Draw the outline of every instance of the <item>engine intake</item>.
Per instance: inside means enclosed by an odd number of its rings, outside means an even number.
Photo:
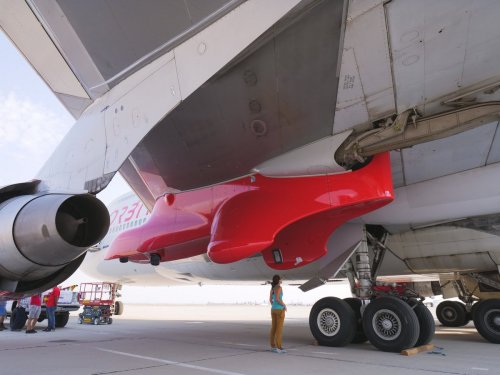
[[[101,240],[105,235],[109,227],[109,214],[104,204],[92,195],[88,194],[77,195],[58,194],[26,195],[12,198],[0,204],[0,290],[15,292],[25,289],[22,284],[35,286],[37,282],[46,283],[52,276],[61,275],[62,270],[68,267],[71,263],[80,264],[87,248]]]

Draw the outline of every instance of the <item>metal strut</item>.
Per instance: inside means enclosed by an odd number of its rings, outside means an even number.
[[[389,250],[385,244],[387,235],[385,234],[379,239],[363,228],[363,235],[361,240],[355,249],[354,256],[346,266],[346,274],[350,282],[352,294],[359,298],[366,304],[369,300],[378,295],[385,296],[393,296],[408,301],[416,299],[423,299],[417,292],[400,283],[393,283],[377,282],[376,278],[383,260],[385,253]],[[373,264],[370,264],[369,249],[373,251]]]
[[[384,258],[387,248],[384,243],[385,243],[387,237],[387,233],[386,231],[380,241],[367,231],[366,233],[367,237],[369,240],[372,247],[374,253],[373,266],[371,272],[371,276],[373,280],[376,280],[377,276]]]
[[[355,291],[357,296],[362,299],[367,299],[371,298],[372,292],[373,281],[371,271],[370,260],[369,258],[367,236],[366,228],[363,228],[363,236],[356,250],[355,255],[355,270],[358,283]]]
[[[478,281],[495,289],[500,290],[500,282],[475,272],[469,272],[471,273],[466,273],[464,274]]]

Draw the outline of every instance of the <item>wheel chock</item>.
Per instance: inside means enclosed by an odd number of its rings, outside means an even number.
[[[429,351],[435,348],[433,344],[428,344],[408,349],[401,351],[400,355],[409,356],[417,354],[421,352]]]

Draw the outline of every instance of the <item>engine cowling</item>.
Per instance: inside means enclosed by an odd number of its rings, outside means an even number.
[[[61,194],[47,194],[45,195],[23,195],[6,200],[0,204],[0,295],[22,294],[46,289],[66,279],[76,270],[83,260],[87,249],[105,236],[109,227],[109,214],[104,204],[92,195],[88,194],[75,195]]]

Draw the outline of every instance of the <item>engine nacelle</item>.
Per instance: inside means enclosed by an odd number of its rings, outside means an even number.
[[[87,248],[100,241],[106,234],[109,227],[109,214],[104,204],[92,195],[88,194],[77,195],[57,194],[23,195],[6,200],[0,204],[0,291],[15,293],[27,293],[31,291],[47,289],[70,276],[78,267],[83,260]]]

